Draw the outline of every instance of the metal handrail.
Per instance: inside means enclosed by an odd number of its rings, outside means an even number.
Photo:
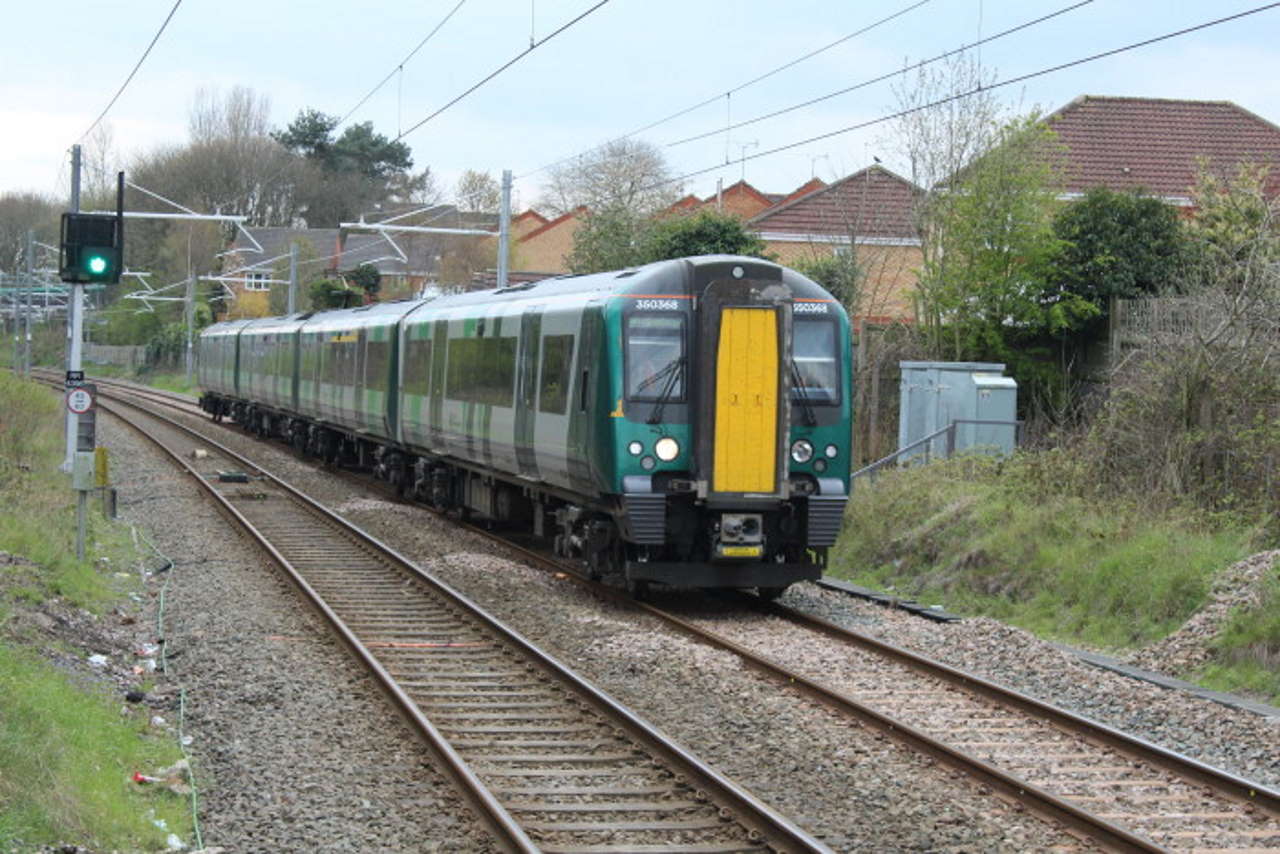
[[[957,425],[1011,426],[1015,427],[1015,446],[1019,443],[1021,431],[1024,425],[1024,420],[955,419],[945,426],[852,473],[850,477],[850,490],[859,477],[868,476],[872,483],[881,469],[897,461],[904,455],[924,446],[924,463],[931,462],[933,441],[946,434],[946,450],[944,459],[949,458],[955,454]]]

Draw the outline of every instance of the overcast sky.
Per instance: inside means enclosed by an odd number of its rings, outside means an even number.
[[[903,168],[889,124],[880,124],[742,163],[725,162],[885,116],[897,101],[887,81],[726,134],[726,116],[737,122],[844,88],[1072,5],[1074,0],[924,0],[828,0],[612,0],[431,121],[405,136],[417,168],[428,166],[450,187],[465,168],[515,171],[520,205],[536,202],[544,165],[718,95],[717,101],[640,135],[663,148],[678,174],[719,166],[686,182],[686,189],[705,195],[744,176],[764,192],[788,192],[815,174],[830,181],[880,158],[891,168]],[[142,68],[108,115],[120,169],[138,152],[185,140],[188,109],[196,89],[247,86],[271,98],[273,123],[284,126],[304,107],[344,115],[457,4],[457,0],[380,2],[185,0]],[[172,0],[48,1],[7,8],[0,61],[0,191],[31,190],[65,197],[68,190],[67,152],[115,93],[173,5]],[[1231,22],[999,90],[1009,104],[1052,111],[1082,94],[1230,100],[1280,124],[1279,7]],[[594,4],[597,0],[467,0],[437,35],[352,117],[394,137],[525,49]],[[981,62],[1003,80],[1264,5],[1260,0],[1095,0],[1056,18],[981,47]],[[730,96],[723,93],[765,72],[901,11],[897,18]],[[707,139],[668,148],[670,142],[719,129]]]

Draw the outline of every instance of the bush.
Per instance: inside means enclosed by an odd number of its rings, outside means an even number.
[[[1004,462],[988,458],[965,458],[885,473],[873,487],[859,482],[850,503],[843,532],[832,556],[831,571],[968,611],[988,614],[1052,636],[1117,647],[1137,645],[1162,637],[1178,626],[1205,602],[1213,574],[1247,552],[1249,533],[1233,527],[1215,527],[1211,521],[1188,511],[1155,512],[1137,502],[1114,499],[1100,503],[1072,493],[1070,483],[1078,477],[1079,462],[1068,453],[1021,454]]]

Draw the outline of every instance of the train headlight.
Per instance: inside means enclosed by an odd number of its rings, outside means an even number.
[[[658,458],[665,462],[671,462],[679,455],[680,449],[678,442],[673,437],[662,437],[655,443],[654,450]]]
[[[814,461],[813,465],[814,471],[821,473],[825,472],[827,467],[827,462],[824,458],[819,458]]]
[[[790,451],[791,457],[794,462],[801,464],[806,463],[813,457],[814,449],[812,443],[805,439],[799,439],[792,444]]]
[[[644,470],[648,471],[652,470],[656,466],[656,462],[652,456],[644,456],[640,461],[640,465]]]
[[[643,444],[637,440],[632,440],[628,446],[628,452],[634,456],[639,456],[643,451]]]
[[[826,457],[832,459],[836,458],[838,455],[838,450],[837,446],[833,444],[826,445],[824,452]]]

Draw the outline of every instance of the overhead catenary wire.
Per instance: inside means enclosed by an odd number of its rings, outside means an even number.
[[[1094,2],[1094,0],[1080,0],[1078,2],[984,38],[979,39],[971,44],[966,44],[913,64],[860,82],[850,86],[751,118],[666,143],[666,147],[674,147],[714,136],[784,115],[922,68],[934,63],[1045,22]]]
[[[894,20],[932,1],[928,0],[917,1],[892,14],[878,20],[825,45],[786,62],[733,87],[629,132],[575,154],[551,162],[518,176],[522,179],[567,162],[608,145],[627,139],[662,125],[714,103],[723,98],[728,99],[734,94],[827,51],[856,37]]]
[[[452,8],[418,44],[378,83],[355,104],[339,121],[339,125],[345,123],[350,117],[399,72],[403,72],[403,67],[435,36],[464,4],[467,0],[460,0]]]
[[[77,142],[84,140],[98,125],[118,100],[134,77],[167,27],[183,0],[176,0],[173,6],[141,56],[123,83],[107,105],[85,132],[80,136]]]
[[[429,122],[456,104],[546,43],[570,28],[610,2],[610,0],[600,0],[592,6],[541,39],[533,43],[526,49],[506,62],[451,100],[398,135],[394,141],[398,141]]]
[[[1005,87],[1158,43],[1257,14],[1280,6],[1280,2],[1273,2],[1247,10],[1080,58],[1023,74],[1009,79],[979,86],[929,102],[876,118],[782,145],[741,158],[741,162],[758,159],[802,146],[894,120],[902,117],[964,99],[983,92]],[[638,192],[655,189],[722,169],[727,164],[718,164],[659,181],[640,188]]]

